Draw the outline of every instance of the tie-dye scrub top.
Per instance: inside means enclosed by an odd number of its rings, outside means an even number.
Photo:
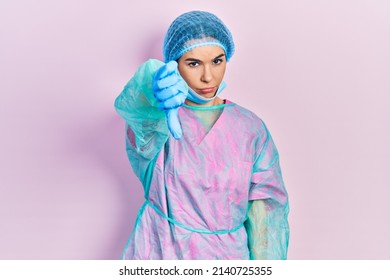
[[[115,101],[117,112],[126,120],[126,150],[134,172],[144,185],[145,201],[138,214],[135,225],[122,254],[122,259],[250,259],[250,250],[262,251],[261,255],[270,259],[286,259],[289,233],[287,218],[289,208],[288,199],[280,171],[278,153],[271,136],[263,122],[253,113],[234,103],[227,101],[221,105],[205,107],[183,105],[178,111],[183,133],[181,140],[176,140],[169,134],[164,113],[156,109],[156,104],[151,89],[152,73],[159,67],[152,59],[141,66]],[[262,200],[265,206],[264,211],[251,218],[252,227],[247,227],[249,202],[254,200]],[[248,229],[261,227],[259,238],[264,241],[256,243],[257,248],[250,248]]]

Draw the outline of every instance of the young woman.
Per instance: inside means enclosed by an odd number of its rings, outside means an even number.
[[[289,236],[289,228],[287,219],[289,208],[287,195],[280,170],[278,153],[270,134],[262,120],[248,110],[226,99],[221,99],[219,95],[225,86],[223,79],[227,63],[235,51],[231,33],[219,18],[208,12],[194,11],[180,15],[170,26],[164,41],[165,63],[157,60],[149,60],[142,65],[115,101],[116,111],[126,120],[126,144],[128,157],[135,173],[144,185],[145,201],[140,210],[133,230],[122,254],[122,259],[286,259]]]

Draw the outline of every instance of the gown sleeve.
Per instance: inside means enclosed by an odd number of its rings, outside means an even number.
[[[140,66],[135,74],[126,85],[120,95],[116,98],[114,106],[119,115],[126,121],[126,151],[134,172],[144,185],[147,186],[151,176],[149,176],[156,157],[163,147],[168,138],[168,131],[165,113],[157,109],[158,101],[154,98],[152,88],[152,80],[154,72],[158,70],[164,63],[154,59],[150,59]]]
[[[284,184],[279,164],[279,155],[271,136],[264,123],[262,123],[264,129],[260,136],[256,146],[256,154],[249,195],[248,218],[245,225],[248,235],[248,245],[251,259],[269,259],[273,260],[286,259],[289,239],[289,226],[287,218],[289,210],[288,196]]]

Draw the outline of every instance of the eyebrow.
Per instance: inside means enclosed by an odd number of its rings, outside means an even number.
[[[186,59],[185,60],[185,61],[192,62],[201,62],[201,60],[193,58],[188,58]],[[225,54],[221,54],[216,57],[211,60],[214,60],[220,58],[224,56],[225,56]]]

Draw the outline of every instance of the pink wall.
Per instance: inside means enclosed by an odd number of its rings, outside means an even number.
[[[0,259],[118,259],[132,228],[137,210],[143,199],[140,184],[132,173],[124,151],[123,122],[114,112],[113,101],[139,64],[150,57],[161,58],[162,38],[171,21],[179,14],[193,9],[210,10],[224,20],[234,34],[237,50],[229,65],[226,79],[228,86],[223,96],[255,111],[269,126],[281,155],[281,162],[291,204],[290,224],[291,228],[289,259],[390,259],[390,205],[389,201],[390,133],[390,2],[377,0],[357,1],[311,1],[307,0],[263,1],[183,1],[179,0],[146,2],[138,1],[52,1],[2,1],[0,5],[0,150]]]

